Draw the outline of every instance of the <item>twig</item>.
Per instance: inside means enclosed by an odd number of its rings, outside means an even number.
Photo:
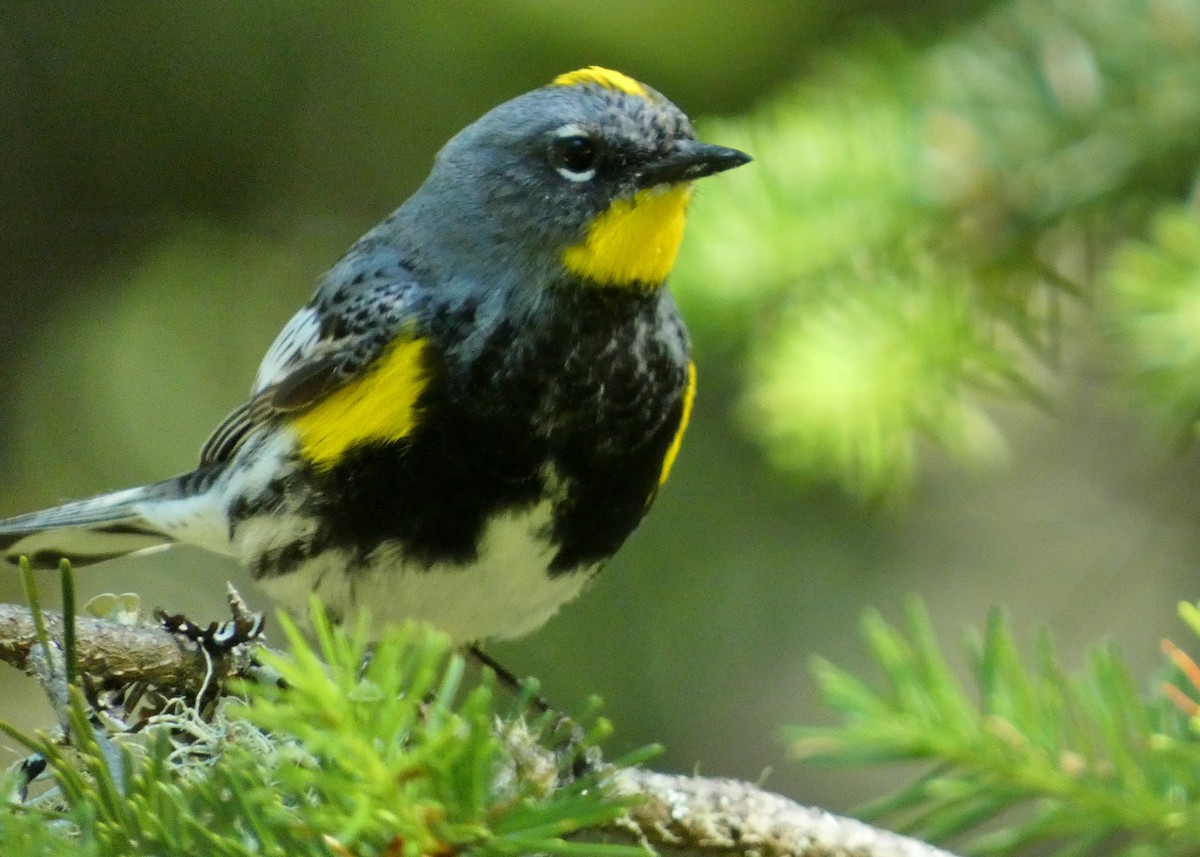
[[[743,781],[716,778],[672,775],[635,768],[618,770],[611,783],[619,794],[644,798],[632,808],[622,831],[626,838],[650,844],[659,854],[741,854],[761,857],[954,857],[948,852],[931,845],[816,808],[807,807]]]
[[[618,794],[641,798],[621,824],[596,831],[598,837],[651,845],[658,853],[728,855],[758,857],[953,857],[949,853],[921,842],[799,804],[745,782],[713,778],[678,776],[632,768],[617,770],[607,782]],[[210,665],[200,647],[158,626],[121,624],[103,619],[77,617],[77,667],[80,673],[122,683],[143,682],[193,695],[203,686]],[[32,615],[26,607],[0,603],[0,660],[28,672],[35,668],[37,635]],[[251,666],[250,646],[236,646],[215,664],[220,675],[245,674]],[[47,631],[53,640],[62,640],[62,615],[43,610]],[[539,746],[534,752],[553,752]]]
[[[210,668],[199,646],[182,639],[155,625],[126,625],[102,619],[78,616],[76,620],[76,665],[79,672],[120,683],[144,682],[163,688],[173,688],[182,693],[195,694],[203,685]],[[20,605],[0,604],[0,660],[26,672],[32,669],[30,657],[37,639],[34,619],[29,609]],[[251,666],[251,647],[236,647],[215,666],[220,675],[241,674]],[[51,611],[41,611],[49,634],[55,640],[63,640],[63,622],[61,614]]]

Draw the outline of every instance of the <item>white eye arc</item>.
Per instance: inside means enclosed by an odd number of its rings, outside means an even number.
[[[597,171],[596,164],[598,159],[599,145],[591,134],[582,127],[573,124],[561,127],[555,132],[550,154],[552,164],[561,176],[571,182],[580,183],[589,181],[595,177]]]
[[[559,166],[555,169],[559,174],[568,180],[573,182],[580,183],[588,181],[595,177],[595,168],[590,168],[582,172],[574,172],[567,168]]]

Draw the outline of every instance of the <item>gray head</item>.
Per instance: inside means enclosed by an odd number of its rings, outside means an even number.
[[[537,283],[570,279],[594,286],[654,288],[665,282],[680,241],[692,180],[747,163],[750,157],[736,150],[698,142],[688,117],[658,92],[617,72],[594,67],[558,76],[552,84],[501,104],[455,136],[442,149],[426,182],[393,221],[425,251],[425,262],[455,267],[452,273],[486,277],[503,270]]]

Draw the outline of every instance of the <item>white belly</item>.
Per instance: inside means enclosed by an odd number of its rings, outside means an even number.
[[[347,555],[333,551],[304,563],[294,573],[260,580],[260,585],[272,597],[300,617],[306,615],[309,596],[315,591],[328,609],[351,625],[364,610],[371,618],[371,636],[376,639],[387,626],[409,619],[428,622],[451,636],[456,645],[487,639],[517,637],[536,629],[585,587],[595,568],[551,577],[546,571],[555,551],[542,536],[551,525],[551,505],[546,501],[533,509],[496,518],[490,523],[480,543],[478,559],[467,567],[437,565],[431,568],[407,562],[396,546],[383,545],[370,556],[368,564],[347,573]]]

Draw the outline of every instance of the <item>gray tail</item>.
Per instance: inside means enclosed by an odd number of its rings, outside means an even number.
[[[0,549],[8,561],[14,563],[24,555],[35,568],[55,568],[62,558],[77,566],[83,566],[169,544],[174,539],[144,518],[139,510],[146,502],[180,496],[184,478],[178,477],[157,484],[115,492],[5,519],[0,521]]]

